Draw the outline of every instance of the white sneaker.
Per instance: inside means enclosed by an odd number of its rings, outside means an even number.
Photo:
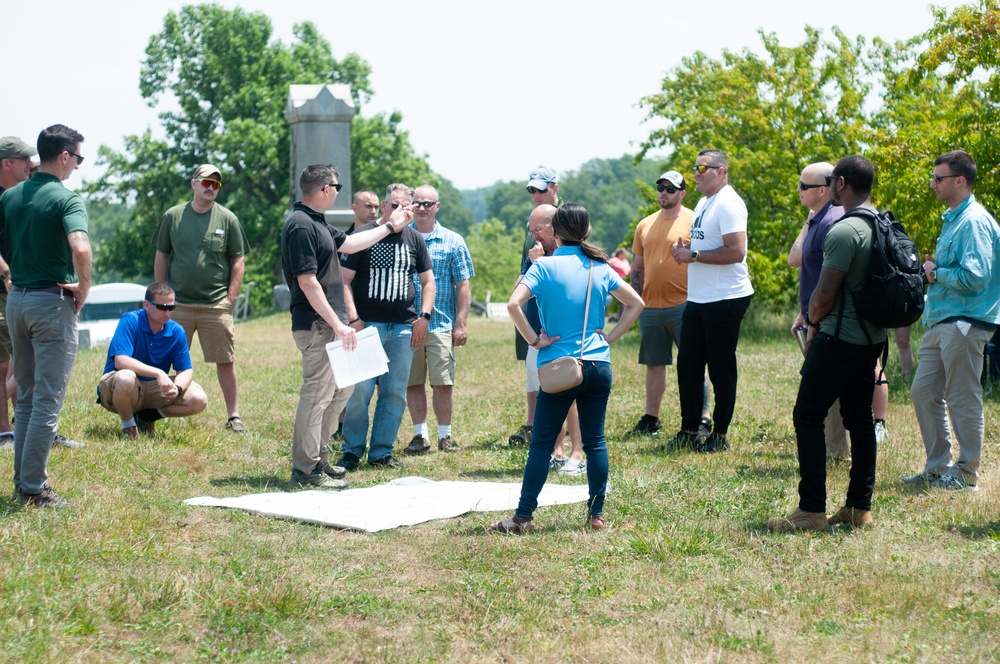
[[[569,458],[562,467],[557,470],[558,474],[575,476],[585,474],[586,470],[586,461]]]

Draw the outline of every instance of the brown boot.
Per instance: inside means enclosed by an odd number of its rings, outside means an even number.
[[[855,528],[870,528],[874,526],[874,521],[869,510],[864,510],[845,506],[833,515],[829,517],[828,522],[830,526],[842,523],[850,525]]]

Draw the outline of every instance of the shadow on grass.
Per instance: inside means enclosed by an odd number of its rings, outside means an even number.
[[[981,540],[1000,541],[1000,522],[992,522],[978,526],[965,526],[957,528],[958,533],[967,539],[974,540]]]
[[[762,478],[786,480],[793,477],[798,477],[798,465],[780,464],[782,465],[753,466],[753,467],[744,465],[739,467],[736,471],[735,476],[742,479],[758,479]]]
[[[511,468],[507,469],[480,469],[458,472],[459,477],[464,478],[476,479],[499,480],[521,479],[523,475],[523,468]]]
[[[212,486],[223,487],[245,487],[256,490],[289,491],[291,490],[288,477],[283,475],[272,475],[248,476],[232,476],[225,478],[215,479],[208,481]]]

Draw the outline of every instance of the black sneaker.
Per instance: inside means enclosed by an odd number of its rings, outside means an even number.
[[[71,502],[59,496],[47,483],[39,494],[29,494],[17,489],[17,499],[22,504],[37,507],[44,507],[59,508],[71,506]]]
[[[682,430],[666,443],[658,448],[662,451],[680,451],[693,449],[697,443],[697,436]]]
[[[509,446],[513,447],[527,445],[531,445],[532,431],[532,425],[522,425],[520,429],[509,437],[508,442]]]
[[[627,437],[650,436],[657,436],[662,428],[662,424],[659,418],[644,414],[637,423],[626,435]]]
[[[707,438],[712,432],[713,427],[713,423],[711,419],[707,417],[702,417],[699,423],[698,432],[698,438]]]
[[[697,444],[695,448],[695,452],[700,453],[712,453],[728,451],[730,448],[726,437],[712,432],[709,436]]]
[[[348,472],[356,470],[360,463],[360,458],[352,453],[345,451],[335,465],[343,468]]]
[[[388,455],[377,459],[369,461],[369,465],[375,467],[397,468],[401,468],[403,464],[390,455]]]

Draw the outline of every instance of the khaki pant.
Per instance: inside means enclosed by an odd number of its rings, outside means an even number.
[[[293,338],[302,356],[303,380],[296,412],[292,445],[293,467],[302,474],[311,475],[322,471],[322,465],[328,461],[328,442],[331,435],[336,429],[339,417],[354,389],[354,385],[337,390],[326,350],[326,344],[335,340],[336,336],[324,320],[315,321],[310,330],[293,331]]]

